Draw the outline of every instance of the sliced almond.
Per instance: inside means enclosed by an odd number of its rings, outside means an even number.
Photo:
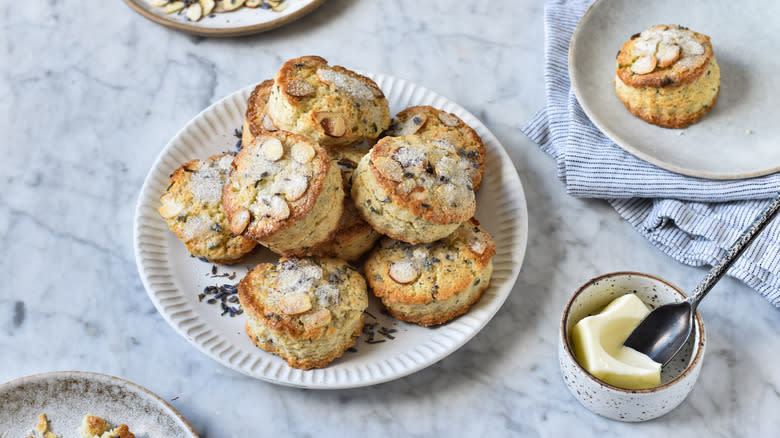
[[[277,129],[269,115],[266,114],[263,118],[261,126],[263,130],[273,132],[273,131],[277,131]]]
[[[482,240],[477,238],[471,242],[469,246],[469,250],[478,255],[480,255],[484,254],[484,253],[487,248],[487,244],[486,242]]]
[[[285,197],[288,201],[292,202],[297,200],[301,198],[306,192],[308,188],[308,180],[305,176],[301,175],[293,175],[289,177],[289,181],[285,185]]]
[[[444,112],[439,112],[438,115],[439,120],[445,125],[451,127],[455,127],[459,125],[460,121],[455,117],[448,113]]]
[[[246,6],[250,8],[256,8],[260,6],[263,2],[263,0],[247,0],[246,2]]]
[[[682,47],[682,51],[684,56],[691,56],[702,55],[705,51],[703,46],[698,42],[692,39],[685,40],[679,41]]]
[[[642,56],[635,61],[630,67],[631,71],[637,74],[646,74],[650,73],[655,70],[658,60],[655,56]]]
[[[310,162],[313,158],[315,154],[314,148],[307,143],[295,143],[291,149],[291,154],[293,159],[297,162],[301,164],[306,164]]]
[[[427,116],[423,114],[418,114],[420,115],[415,115],[411,118],[407,120],[400,126],[397,129],[392,135],[403,137],[417,133],[427,120]]]
[[[272,9],[276,12],[281,12],[285,10],[289,5],[289,3],[287,2],[270,2]]]
[[[241,209],[233,215],[230,219],[230,224],[231,232],[236,235],[241,235],[248,225],[250,221],[250,212],[246,209]]]
[[[396,186],[396,192],[402,194],[407,195],[413,191],[417,186],[416,180],[409,178],[411,179],[406,179]]]
[[[235,10],[239,8],[244,4],[245,0],[220,0],[219,3],[220,9],[224,10],[225,11],[231,11]]]
[[[184,210],[185,206],[182,204],[176,201],[170,196],[165,195],[161,199],[162,205],[158,209],[159,214],[164,218],[167,219],[174,217],[178,215]]]
[[[330,322],[331,318],[331,312],[327,309],[322,309],[312,314],[302,316],[301,319],[304,325],[312,328],[316,328],[326,326]]]
[[[162,7],[163,7],[169,3],[169,0],[152,0],[152,2],[151,2],[153,6]]]
[[[679,59],[681,53],[680,46],[673,44],[665,43],[661,43],[658,48],[656,55],[658,62],[658,68],[665,68],[671,65]]]
[[[201,6],[198,2],[188,7],[186,13],[188,20],[195,22],[200,20],[203,14],[203,11]]]
[[[265,140],[262,145],[262,150],[265,158],[271,161],[277,161],[283,157],[284,153],[284,149],[282,144],[280,140],[276,138],[272,137]]]
[[[199,0],[200,6],[201,4],[203,16],[207,16],[212,13],[215,7],[215,1],[213,0]]]
[[[184,7],[184,2],[182,1],[174,1],[174,2],[166,4],[164,7],[164,12],[167,14],[171,14],[179,11],[183,9]]]
[[[386,157],[380,157],[374,160],[374,165],[377,170],[386,178],[396,182],[399,182],[403,180],[403,170],[400,164],[394,160]]]
[[[270,208],[269,215],[272,219],[277,220],[284,220],[290,216],[290,211],[289,207],[287,203],[281,196],[275,195],[270,200]]]
[[[315,112],[314,116],[315,120],[321,125],[326,135],[333,137],[342,137],[346,132],[346,124],[343,118],[335,113],[326,111]]]
[[[313,86],[306,82],[299,80],[293,80],[288,83],[285,90],[287,94],[292,96],[299,97],[305,97],[313,94],[315,90]]]
[[[311,309],[312,305],[309,296],[305,294],[296,293],[283,296],[279,302],[279,307],[282,312],[288,315],[295,315],[303,313]]]
[[[408,284],[416,280],[420,274],[420,270],[416,263],[409,260],[400,260],[391,265],[389,271],[389,276],[396,282],[400,284]]]

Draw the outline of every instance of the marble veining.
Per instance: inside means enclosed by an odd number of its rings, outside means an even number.
[[[644,424],[620,424],[596,416],[579,405],[564,386],[557,365],[557,326],[566,300],[578,286],[596,275],[617,270],[636,270],[659,275],[689,291],[706,271],[680,265],[650,246],[603,201],[571,199],[556,178],[555,163],[519,132],[519,127],[544,104],[542,2],[499,0],[489,2],[332,0],[301,20],[266,34],[236,39],[207,39],[177,33],[144,20],[119,1],[89,3],[63,0],[56,2],[0,2],[0,148],[0,244],[5,252],[0,265],[0,381],[51,370],[91,370],[119,376],[147,387],[172,403],[203,437],[240,437],[257,428],[263,435],[316,436],[568,436],[574,430],[579,437],[648,436],[775,436],[780,428],[780,336],[780,314],[760,296],[734,280],[722,280],[701,307],[709,339],[699,382],[687,400],[671,414]],[[376,387],[338,391],[315,391],[273,386],[227,370],[194,349],[165,323],[145,294],[136,270],[132,245],[132,221],[137,196],[148,169],[164,144],[193,116],[219,98],[239,88],[270,77],[285,59],[315,53],[337,64],[396,76],[427,86],[461,104],[482,120],[507,148],[522,179],[528,200],[530,235],[524,266],[511,296],[493,320],[463,348],[426,370]]]

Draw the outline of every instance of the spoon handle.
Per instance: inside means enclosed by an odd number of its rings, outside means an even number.
[[[745,231],[739,239],[732,246],[724,257],[711,269],[707,275],[698,285],[691,296],[688,300],[691,304],[692,309],[695,310],[699,303],[739,257],[750,244],[780,210],[780,193],[775,198]]]

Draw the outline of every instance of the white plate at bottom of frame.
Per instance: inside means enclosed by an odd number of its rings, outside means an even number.
[[[198,438],[196,434],[184,418],[166,402],[148,390],[131,382],[115,377],[98,373],[74,371],[61,371],[27,376],[0,385],[0,437],[20,437],[37,434],[32,434],[40,414],[46,414],[51,431],[61,437],[75,437],[85,415],[90,414],[103,418],[115,427],[125,423],[136,437]]]

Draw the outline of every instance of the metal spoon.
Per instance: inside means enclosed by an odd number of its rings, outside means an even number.
[[[694,314],[699,303],[739,257],[754,239],[780,210],[780,195],[778,195],[754,221],[751,225],[728,251],[724,258],[710,270],[708,274],[698,285],[691,296],[682,302],[660,306],[649,313],[632,332],[624,342],[624,345],[647,355],[656,362],[666,365],[678,352],[686,342],[692,330]]]

